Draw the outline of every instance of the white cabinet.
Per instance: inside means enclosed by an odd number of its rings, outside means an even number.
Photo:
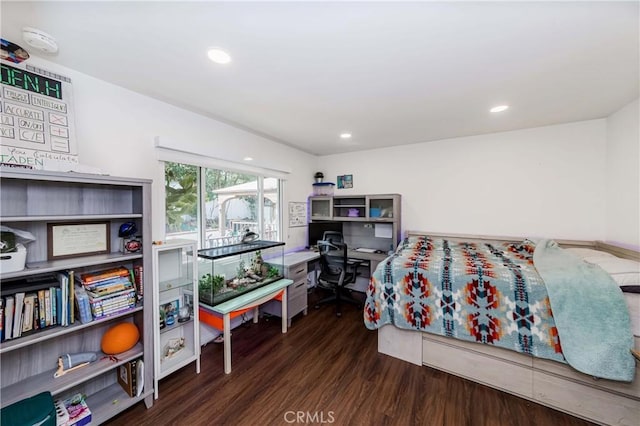
[[[36,240],[27,244],[26,268],[0,273],[1,291],[4,301],[20,293],[37,294],[41,291],[55,291],[63,284],[55,281],[63,274],[75,275],[77,285],[85,273],[121,267],[145,271],[138,290],[151,295],[151,226],[150,215],[151,181],[104,176],[17,169],[0,171],[0,218],[2,225],[32,233]],[[97,319],[90,315],[83,324],[79,319],[78,311],[74,311],[74,321],[69,314],[65,326],[51,322],[38,329],[23,326],[22,335],[5,339],[0,343],[1,406],[5,407],[41,392],[50,391],[55,399],[62,399],[78,393],[87,395],[86,402],[92,413],[92,423],[100,424],[143,399],[149,408],[153,403],[153,334],[149,328],[153,324],[151,298],[142,298],[123,308],[120,304],[109,313],[105,311]],[[121,322],[134,323],[141,337],[133,348],[112,358],[99,356],[94,362],[54,379],[58,358],[66,353],[100,352],[102,337],[107,330]],[[51,253],[52,237],[48,232],[54,225],[72,232],[82,232],[83,226],[98,223],[96,237],[106,250],[98,254],[72,245],[72,254],[56,257]],[[140,394],[130,397],[117,381],[117,368],[134,360],[143,360],[144,376],[137,379],[144,387]],[[136,223],[141,247],[139,251],[122,253],[118,230],[121,225],[130,222]]]
[[[158,399],[158,380],[195,361],[196,373],[200,372],[199,318],[198,299],[198,293],[196,276],[197,254],[196,240],[171,240],[160,244],[153,246],[153,256],[154,282],[153,287],[154,315],[155,367],[154,378],[155,398]]]

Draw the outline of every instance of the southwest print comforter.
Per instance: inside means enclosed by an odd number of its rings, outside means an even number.
[[[411,237],[404,240],[393,255],[380,264],[370,280],[364,310],[364,320],[367,328],[376,329],[386,324],[392,324],[400,328],[418,330],[469,341],[488,344],[543,358],[565,362],[561,340],[551,308],[548,291],[542,278],[534,266],[535,243],[529,241],[514,243],[495,243],[457,242],[426,237]],[[630,377],[621,380],[632,380],[633,368]]]

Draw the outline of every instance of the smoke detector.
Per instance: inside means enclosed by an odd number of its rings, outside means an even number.
[[[22,31],[23,31],[23,38],[26,43],[30,46],[39,51],[51,54],[57,53],[58,49],[57,43],[53,37],[46,33],[38,29],[30,27],[24,27]]]

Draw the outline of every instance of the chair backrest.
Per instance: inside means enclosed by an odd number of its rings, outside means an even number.
[[[344,243],[321,240],[318,243],[318,248],[320,255],[320,261],[321,269],[319,279],[335,285],[341,286],[344,282],[346,273],[347,257],[347,248]]]
[[[338,243],[344,243],[344,238],[342,233],[338,231],[325,231],[323,234],[323,240],[333,244]]]

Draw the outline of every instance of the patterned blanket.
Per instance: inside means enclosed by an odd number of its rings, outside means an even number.
[[[489,344],[544,358],[565,362],[545,285],[533,265],[534,244],[528,242],[495,244],[455,242],[425,237],[409,237],[399,246],[395,253],[378,266],[370,282],[364,309],[364,321],[368,329],[376,329],[386,324],[393,324],[399,328],[419,330],[474,342]]]

